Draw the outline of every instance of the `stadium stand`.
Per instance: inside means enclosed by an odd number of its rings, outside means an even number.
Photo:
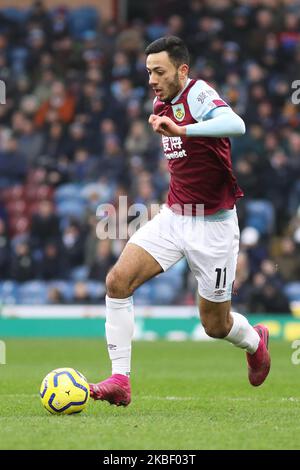
[[[215,85],[222,95],[246,121],[247,136],[232,141],[234,167],[245,196],[238,206],[242,234],[241,253],[233,302],[243,311],[255,310],[278,311],[278,305],[289,312],[289,302],[300,301],[300,273],[292,261],[300,258],[300,184],[300,106],[293,105],[291,83],[300,77],[300,9],[298,1],[246,0],[215,2],[190,0],[183,9],[181,1],[172,1],[174,12],[160,7],[160,2],[152,2],[144,19],[131,18],[126,25],[103,20],[96,9],[87,5],[71,9],[67,6],[49,9],[35,1],[30,9],[0,8],[0,78],[7,84],[7,104],[0,106],[0,292],[3,304],[103,302],[105,274],[121,252],[126,239],[115,240],[98,248],[96,208],[100,204],[109,203],[117,207],[119,195],[127,196],[129,204],[163,204],[168,186],[168,179],[159,139],[147,127],[147,119],[152,107],[152,95],[148,88],[143,51],[146,44],[164,34],[177,34],[186,41],[192,53],[191,76],[202,78]],[[137,290],[135,300],[137,305],[189,304],[195,301],[196,285],[183,261],[167,273],[152,280]],[[117,223],[119,231],[134,218],[122,213]],[[283,239],[288,239],[291,249],[282,246]]]

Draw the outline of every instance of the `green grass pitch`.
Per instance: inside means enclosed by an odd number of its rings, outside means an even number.
[[[54,368],[67,366],[77,368],[91,381],[107,378],[110,368],[104,341],[76,339],[35,340],[31,339],[21,340],[7,340],[7,365],[0,365],[0,449],[104,449],[108,450],[167,449],[300,449],[300,365],[296,366],[291,363],[292,350],[290,343],[275,341],[271,342],[272,364],[270,376],[262,387],[254,388],[248,384],[244,352],[222,341],[205,343],[191,342],[135,342],[133,348],[132,404],[127,408],[111,406],[107,403],[90,401],[86,410],[81,414],[69,416],[52,416],[42,408],[39,397],[39,387],[44,376]]]

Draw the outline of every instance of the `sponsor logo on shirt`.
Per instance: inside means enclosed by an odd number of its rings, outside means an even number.
[[[172,107],[173,114],[176,120],[180,122],[183,121],[183,120],[185,116],[185,111],[183,103],[178,104],[173,106]]]
[[[205,100],[208,96],[212,96],[215,95],[215,91],[213,90],[208,90],[210,89],[202,91],[201,91],[198,96],[197,99],[201,104],[203,104]]]
[[[186,150],[182,149],[182,145],[183,143],[181,137],[169,137],[163,136],[162,139],[163,146],[165,157],[168,159],[174,159],[181,158],[187,156]]]

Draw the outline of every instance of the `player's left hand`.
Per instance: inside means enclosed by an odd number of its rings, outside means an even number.
[[[152,114],[151,114],[149,118],[149,122],[152,126],[153,130],[158,133],[165,136],[170,137],[182,136],[185,135],[185,127],[183,126],[179,126],[170,119],[169,117],[165,116],[159,116]]]

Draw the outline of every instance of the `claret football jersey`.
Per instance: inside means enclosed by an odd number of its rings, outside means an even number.
[[[186,206],[190,207],[191,215],[197,215],[197,205],[203,205],[205,215],[213,214],[222,209],[232,209],[237,199],[243,196],[243,192],[239,187],[232,170],[231,153],[231,146],[229,138],[201,137],[197,136],[173,137],[162,136],[162,142],[164,154],[168,161],[168,167],[171,175],[167,201],[167,206],[176,211],[179,206],[183,211]],[[163,102],[155,97],[154,104],[154,114],[161,116],[167,116],[180,126],[196,123],[209,118],[209,113],[214,109],[221,106],[228,106],[220,97],[216,91],[203,80],[188,79],[187,85],[181,93],[170,102]]]

